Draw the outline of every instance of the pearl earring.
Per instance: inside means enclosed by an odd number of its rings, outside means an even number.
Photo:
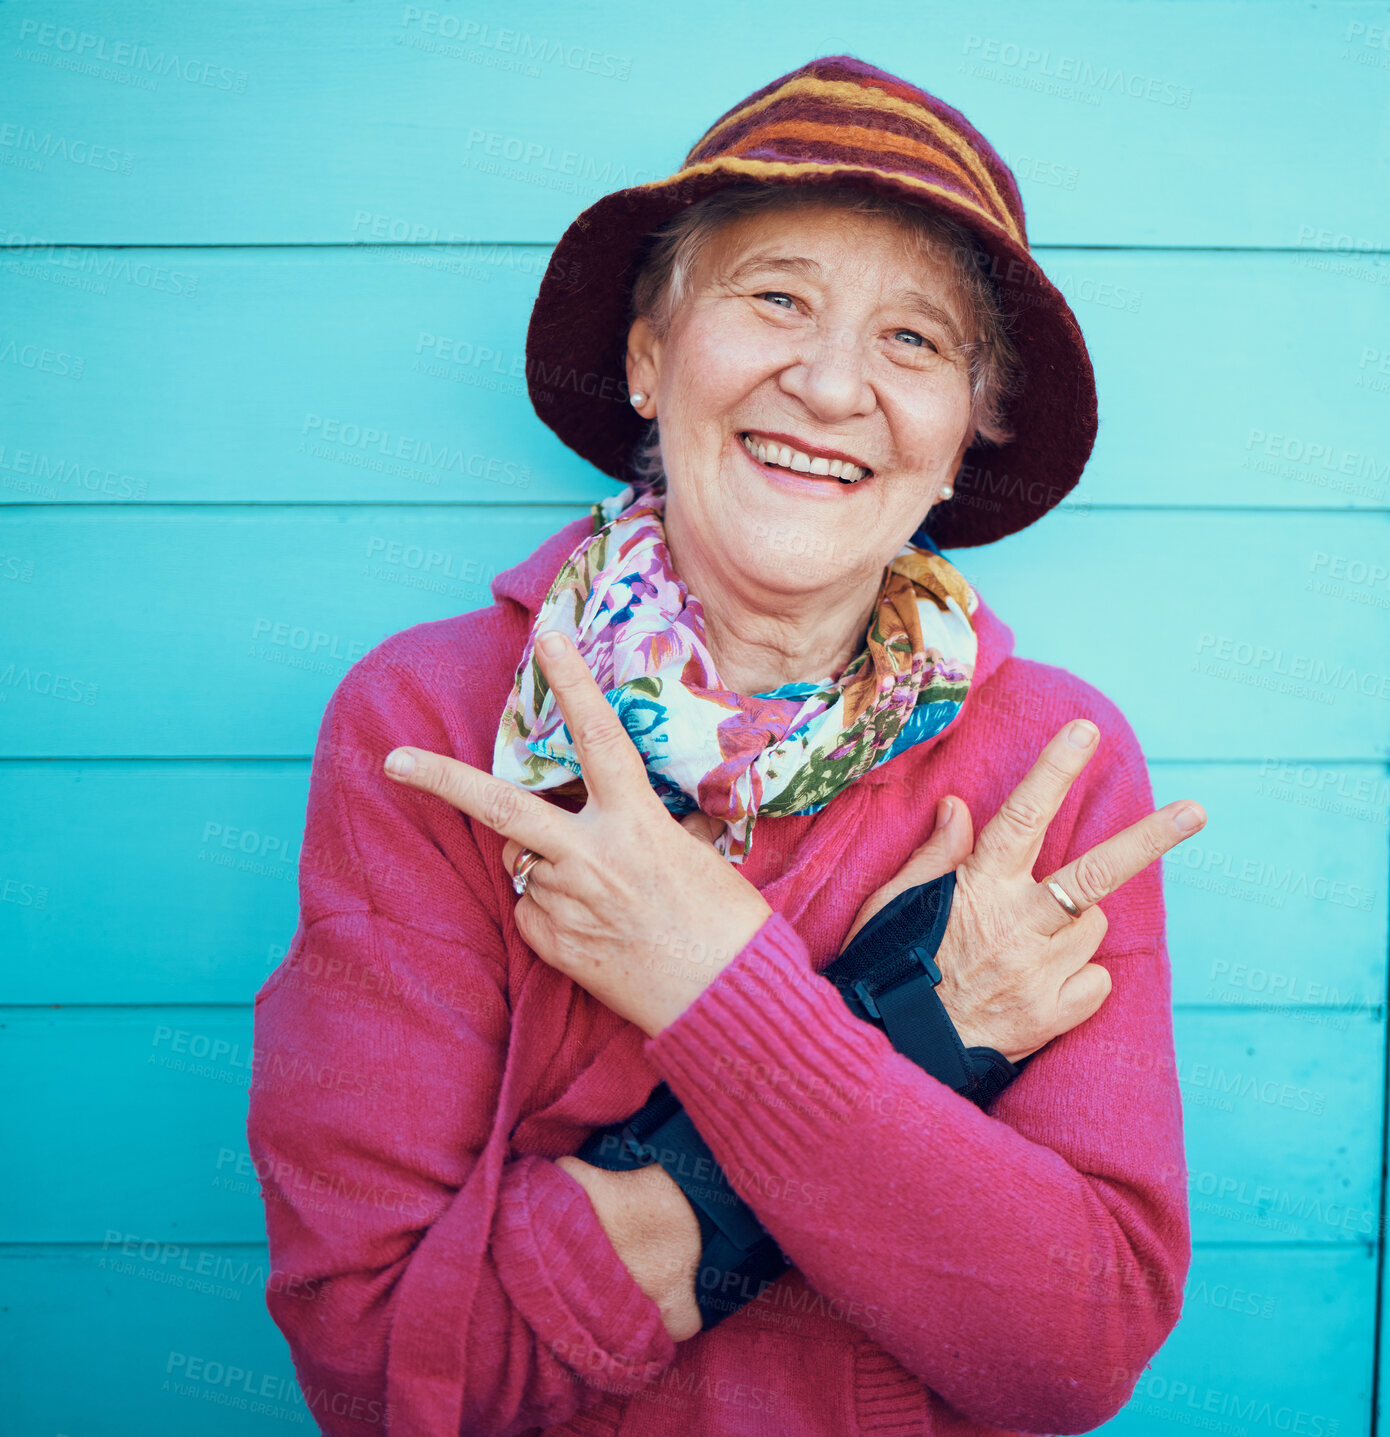
[[[645,403],[647,398],[646,394],[640,391],[635,391],[630,394],[630,401],[634,407],[640,408]]]
[[[950,484],[943,486],[940,492],[940,497],[943,501],[951,498],[953,494],[953,488]]]

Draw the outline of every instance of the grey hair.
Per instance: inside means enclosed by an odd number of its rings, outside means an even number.
[[[685,208],[654,232],[633,288],[628,322],[644,316],[659,339],[669,333],[676,312],[689,296],[700,257],[723,225],[744,216],[809,204],[832,203],[851,212],[898,220],[921,253],[946,258],[956,278],[956,293],[971,338],[964,345],[970,376],[972,443],[1000,445],[1013,439],[1006,412],[1019,387],[1019,362],[999,296],[988,273],[989,259],[976,237],[963,225],[921,206],[850,186],[790,186],[742,181],[715,192]],[[658,419],[652,419],[633,449],[629,464],[631,481],[640,489],[658,485],[663,479]]]

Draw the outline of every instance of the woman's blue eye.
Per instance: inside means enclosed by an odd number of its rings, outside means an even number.
[[[912,347],[920,347],[927,348],[936,353],[940,352],[937,345],[917,332],[905,328],[894,331],[895,335],[910,334],[917,343]],[[784,299],[788,301],[788,307],[795,309],[795,299],[785,292],[772,291],[758,293],[758,297],[774,303],[779,300]]]

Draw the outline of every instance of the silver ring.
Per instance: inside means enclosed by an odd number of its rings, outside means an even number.
[[[1055,880],[1047,880],[1046,886],[1060,905],[1073,920],[1080,916],[1080,911],[1072,899],[1060,885]]]
[[[512,878],[512,885],[515,893],[519,896],[524,896],[527,890],[530,872],[540,860],[540,856],[528,848],[523,848],[513,869]]]

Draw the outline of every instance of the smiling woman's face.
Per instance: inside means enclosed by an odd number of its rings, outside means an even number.
[[[909,538],[955,474],[971,439],[969,366],[962,350],[965,315],[947,259],[918,251],[895,220],[818,204],[738,218],[720,227],[699,259],[687,298],[660,340],[644,318],[633,323],[629,340],[629,386],[648,394],[644,412],[658,416],[667,484],[666,531],[677,569],[789,594],[876,577]],[[836,455],[870,471],[853,483],[826,471]],[[749,452],[749,442],[762,445],[764,460]]]

